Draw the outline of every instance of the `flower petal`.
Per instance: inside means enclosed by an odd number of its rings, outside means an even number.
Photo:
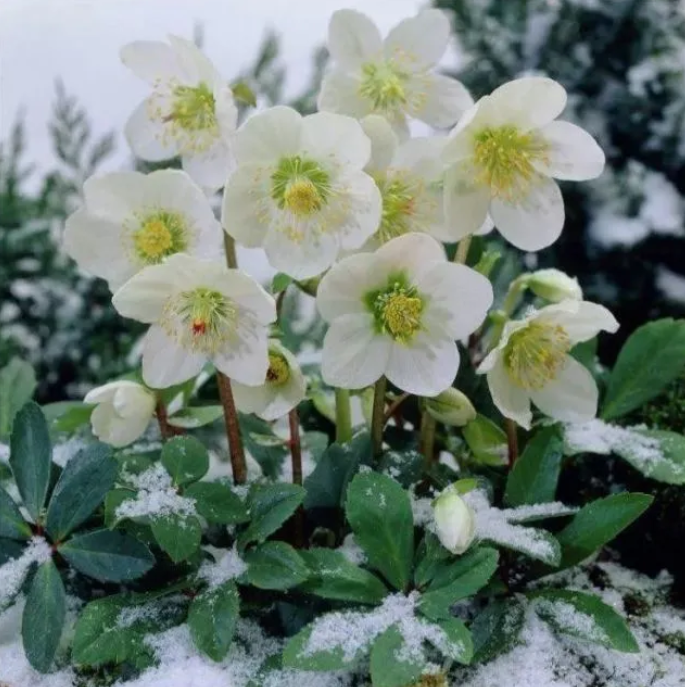
[[[180,68],[183,81],[188,84],[196,84],[200,82],[207,82],[211,83],[215,81],[218,75],[214,65],[193,41],[177,36],[169,34],[168,38]]]
[[[527,129],[535,129],[547,125],[559,116],[566,106],[567,98],[566,92],[562,85],[552,79],[544,77],[524,77],[504,84],[493,91],[490,96],[487,109],[491,117],[490,124],[514,124]]]
[[[264,243],[269,225],[263,211],[264,203],[271,203],[266,186],[265,171],[260,167],[253,165],[245,165],[237,168],[230,178],[224,190],[222,209],[222,223],[224,230],[240,244],[250,248],[260,247]]]
[[[601,305],[587,301],[566,301],[557,305],[549,306],[541,310],[538,315],[539,319],[563,326],[573,345],[593,338],[601,331],[613,333],[618,330],[619,324],[615,317],[608,309]]]
[[[382,210],[382,198],[379,190],[373,179],[365,173],[359,172],[347,175],[339,180],[344,190],[345,195],[341,194],[341,202],[344,209],[341,213],[335,201],[331,204],[330,211],[336,222],[335,230],[339,237],[340,243],[343,249],[350,250],[360,248],[376,231],[380,223]]]
[[[151,118],[149,114],[149,100],[144,100],[135,109],[127,121],[124,130],[126,140],[135,156],[143,160],[154,162],[169,160],[177,154],[178,148],[173,136],[165,135],[165,124],[160,120]]]
[[[122,223],[143,206],[147,204],[147,188],[145,183],[146,175],[136,172],[115,172],[100,176],[90,177],[84,182],[83,190],[86,206],[89,212],[107,220],[118,223]]]
[[[221,188],[225,185],[234,166],[234,160],[227,142],[218,137],[212,146],[200,153],[183,155],[182,160],[182,167],[196,183],[207,191],[213,192]]]
[[[90,418],[93,434],[102,441],[116,448],[127,446],[137,440],[146,430],[150,420],[150,415],[143,415],[130,418],[119,418],[110,404],[101,404],[93,410]]]
[[[459,119],[473,104],[473,99],[464,85],[455,79],[438,74],[425,74],[410,81],[408,85],[408,114],[436,128],[446,128],[455,124]]]
[[[237,345],[228,345],[213,356],[212,361],[217,368],[231,379],[248,386],[258,386],[264,383],[269,364],[267,342],[268,336],[267,329],[262,326],[255,326],[253,322],[241,323],[239,319],[238,328],[238,335],[240,340]]]
[[[364,98],[359,94],[360,84],[359,75],[347,73],[339,69],[333,68],[323,78],[317,101],[318,110],[350,115],[357,118],[361,118],[371,113],[373,108],[371,101]]]
[[[279,227],[273,227],[266,235],[264,247],[268,259],[272,267],[296,279],[307,279],[319,275],[331,266],[337,257],[339,250],[339,243],[337,235],[332,233],[313,234],[309,229],[305,229],[304,236],[297,240],[291,239],[284,230]]]
[[[404,19],[390,31],[384,43],[385,58],[397,61],[404,68],[416,72],[424,71],[438,63],[447,49],[450,33],[450,22],[442,10],[430,9],[419,13],[414,17]]]
[[[329,385],[350,389],[361,388],[371,385],[385,374],[389,356],[391,343],[388,337],[376,334],[371,314],[350,314],[337,318],[329,328],[324,339],[321,369],[323,379]]]
[[[580,363],[570,356],[567,356],[565,365],[556,378],[540,390],[530,392],[533,403],[545,414],[564,422],[587,422],[596,416],[598,401],[598,390],[596,382],[589,371]]]
[[[252,116],[239,128],[234,141],[234,154],[239,164],[260,163],[272,163],[283,157],[297,154],[300,148],[302,121],[301,115],[291,108],[284,106],[276,106]]]
[[[457,163],[447,170],[444,180],[444,193],[445,215],[447,226],[451,231],[451,241],[457,241],[478,231],[483,225],[487,218],[491,197],[490,191],[487,187],[475,184],[473,180],[473,167],[468,163]]]
[[[185,381],[199,374],[206,361],[204,356],[184,349],[168,336],[160,326],[152,325],[145,337],[143,346],[142,367],[143,379],[148,386],[160,389],[175,385]]]
[[[504,416],[513,420],[523,428],[530,429],[532,418],[529,396],[525,390],[515,385],[510,379],[500,356],[487,375],[487,379],[492,399],[495,405]]]
[[[391,348],[386,375],[391,383],[405,392],[428,397],[435,396],[451,386],[457,374],[460,358],[455,342],[447,338],[438,337],[434,338],[425,332],[419,332],[409,344],[393,344]]]
[[[553,121],[540,130],[540,136],[551,146],[545,163],[534,161],[533,165],[541,172],[559,179],[580,181],[597,178],[602,173],[605,163],[605,154],[593,137],[582,128],[566,121]]]
[[[436,263],[442,263],[446,261],[446,257],[443,246],[431,236],[421,233],[411,233],[392,239],[376,251],[375,255],[377,259],[377,270],[379,275],[386,275],[391,272],[406,271],[416,281],[420,281],[421,275],[434,268]]]
[[[344,9],[334,12],[329,23],[328,36],[328,49],[331,56],[339,65],[349,69],[359,67],[362,63],[379,56],[382,50],[383,44],[381,36],[377,27],[367,15],[351,9]]]
[[[274,298],[256,281],[251,277],[237,269],[222,269],[219,274],[209,280],[212,286],[229,298],[246,311],[262,325],[268,325],[276,320],[276,308]]]
[[[530,251],[538,251],[549,246],[558,239],[563,228],[565,217],[563,199],[559,187],[552,179],[540,176],[532,183],[528,197],[517,203],[510,203],[499,198],[493,198],[490,208],[490,214],[497,228],[507,241],[521,250]]]
[[[348,165],[362,170],[370,159],[371,151],[371,144],[359,122],[348,116],[327,112],[319,112],[305,117],[302,122],[302,137],[301,142],[302,150],[316,160],[329,160],[336,164]]]
[[[372,114],[361,119],[360,123],[365,133],[369,137],[371,144],[371,154],[370,159],[365,169],[372,171],[382,171],[389,167],[397,150],[399,143],[398,139],[389,121],[380,115]]]
[[[272,400],[272,392],[268,384],[263,384],[256,386],[249,386],[233,381],[232,384],[232,389],[237,410],[243,413],[253,413],[259,415],[269,404]]]
[[[177,61],[175,52],[170,45],[160,41],[134,41],[124,46],[120,52],[121,62],[137,76],[153,86],[157,85],[160,81],[165,81],[173,79],[179,75],[180,67]]]

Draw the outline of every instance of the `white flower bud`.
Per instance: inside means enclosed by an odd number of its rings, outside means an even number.
[[[122,380],[109,383],[90,391],[84,399],[85,403],[98,404],[91,416],[91,424],[93,432],[100,440],[115,447],[122,447],[132,443],[144,433],[154,413],[156,402],[155,395],[143,385],[127,380]]]
[[[455,388],[450,388],[433,398],[425,398],[425,404],[426,410],[434,419],[447,425],[460,427],[464,426],[476,418],[477,413],[474,407],[466,395]]]
[[[583,296],[581,288],[576,278],[572,278],[563,272],[553,268],[539,270],[531,274],[527,281],[527,285],[534,294],[550,302],[555,303],[568,299],[575,300],[582,300]]]
[[[463,554],[469,547],[475,538],[475,519],[472,510],[453,488],[449,487],[433,502],[433,511],[436,533],[443,546],[453,554]]]

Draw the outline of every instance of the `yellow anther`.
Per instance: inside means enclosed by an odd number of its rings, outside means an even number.
[[[309,215],[319,210],[323,204],[323,200],[315,184],[309,178],[297,178],[288,184],[283,193],[283,202],[286,208],[296,215],[301,216]]]
[[[269,367],[267,371],[266,380],[270,385],[279,386],[284,384],[290,379],[290,368],[284,357],[276,353],[269,353]]]
[[[409,341],[421,327],[421,316],[423,308],[423,304],[420,298],[400,292],[389,294],[385,299],[380,313],[385,329],[398,341]]]
[[[149,261],[154,261],[158,259],[172,248],[173,244],[173,239],[172,232],[166,224],[159,219],[151,219],[143,223],[140,229],[133,234],[133,240],[135,248],[141,257]]]

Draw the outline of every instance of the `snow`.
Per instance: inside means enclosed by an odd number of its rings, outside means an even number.
[[[0,609],[4,609],[6,605],[10,603],[21,587],[30,569],[33,564],[40,564],[50,559],[52,555],[52,549],[45,539],[41,537],[33,537],[19,557],[12,559],[0,567]]]
[[[658,266],[656,273],[656,287],[669,299],[681,303],[685,303],[685,276],[676,273],[663,266]]]
[[[52,459],[55,464],[62,468],[81,450],[90,444],[80,437],[72,437],[65,441],[55,445],[53,449]]]
[[[350,533],[344,539],[342,544],[338,549],[345,557],[350,562],[356,565],[364,565],[367,561],[366,554],[356,541],[354,535]]]
[[[235,544],[232,549],[226,550],[208,546],[204,547],[214,558],[216,562],[205,561],[201,566],[198,572],[198,577],[206,581],[210,589],[214,589],[225,582],[239,577],[247,570],[247,566],[238,553]]]
[[[546,615],[552,617],[559,627],[567,628],[580,635],[589,641],[593,641],[605,644],[609,642],[609,638],[601,627],[597,625],[593,617],[578,610],[573,604],[561,600],[539,599],[536,604],[537,608]]]

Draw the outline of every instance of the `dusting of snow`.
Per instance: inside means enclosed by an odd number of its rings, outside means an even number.
[[[51,547],[43,537],[33,537],[19,557],[10,560],[0,567],[0,610],[11,602],[21,587],[32,565],[42,563],[50,559],[52,555]]]
[[[588,640],[605,644],[609,642],[609,638],[602,628],[598,626],[594,619],[591,615],[582,612],[572,604],[561,600],[539,599],[536,603],[537,608],[544,614],[554,619],[558,626],[569,629]]]
[[[350,533],[344,539],[342,544],[338,549],[345,557],[348,561],[356,565],[364,565],[367,561],[366,554],[356,541],[354,535]]]
[[[206,582],[211,590],[230,580],[240,577],[247,570],[247,566],[238,553],[235,544],[232,549],[226,550],[208,546],[204,547],[214,558],[215,562],[204,561],[198,572],[198,577]]]
[[[67,464],[78,452],[86,447],[89,444],[80,437],[73,437],[65,441],[57,444],[53,448],[52,461],[61,468],[64,468]]]
[[[685,276],[676,273],[663,266],[658,266],[656,273],[656,285],[668,299],[681,303],[685,303]]]
[[[9,460],[10,451],[9,450],[9,445],[0,442],[0,463],[8,464]]]

